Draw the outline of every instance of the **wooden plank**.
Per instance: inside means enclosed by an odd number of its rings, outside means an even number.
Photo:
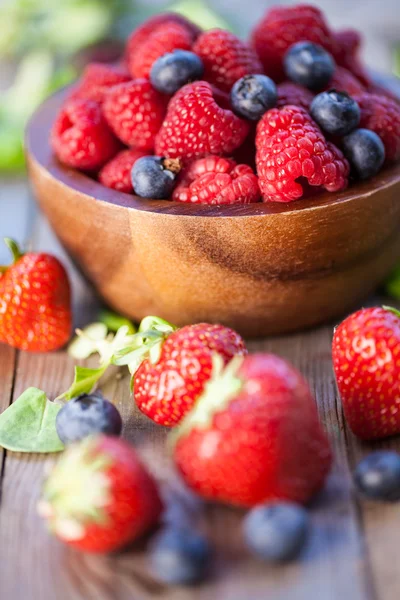
[[[14,380],[14,372],[17,355],[16,351],[8,346],[0,344],[0,413],[2,413],[9,405],[11,401],[12,391]],[[4,449],[0,447],[0,510],[1,508],[1,501],[2,483],[4,468],[5,467],[6,453]]]

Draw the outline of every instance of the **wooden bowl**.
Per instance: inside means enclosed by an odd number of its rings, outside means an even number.
[[[63,245],[106,302],[116,310],[136,320],[150,314],[161,316],[178,325],[203,321],[225,323],[248,337],[258,337],[301,329],[327,321],[351,309],[382,281],[400,257],[400,165],[384,170],[371,181],[358,184],[339,194],[324,193],[310,200],[284,204],[265,203],[219,207],[188,205],[166,201],[147,200],[108,189],[86,176],[61,165],[53,155],[48,142],[50,128],[63,99],[63,94],[57,94],[45,102],[33,116],[27,130],[27,155],[30,177],[37,199]]]

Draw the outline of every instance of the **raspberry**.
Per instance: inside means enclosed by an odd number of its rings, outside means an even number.
[[[289,81],[285,81],[277,86],[278,96],[277,107],[280,108],[287,105],[291,105],[300,106],[308,110],[313,99],[314,95],[311,91],[300,85]]]
[[[217,99],[221,98],[221,93],[215,94],[211,85],[207,82],[198,81],[182,87],[170,101],[166,117],[156,138],[155,145],[156,154],[173,158],[180,158],[187,159],[201,157],[211,154],[230,154],[242,144],[249,130],[249,124],[235,115],[231,110],[223,108],[217,103]]]
[[[273,109],[267,112],[257,126],[256,145],[256,162],[260,188],[265,201],[289,202],[304,196],[300,178],[305,178],[311,186],[321,186],[331,192],[346,188],[349,165],[339,149],[325,139],[320,129],[304,108],[289,105],[280,109]]]
[[[127,145],[140,149],[149,151],[153,149],[155,136],[160,128],[166,111],[166,97],[154,89],[147,79],[138,79],[115,86],[108,91],[102,106],[104,116],[112,129],[119,139]]]
[[[361,83],[351,72],[343,67],[337,66],[328,86],[324,89],[329,90],[334,89],[340,92],[346,92],[352,96],[363,93],[365,91],[365,87]]]
[[[90,100],[77,99],[67,102],[59,114],[53,126],[51,134],[51,143],[54,151],[61,162],[70,167],[85,170],[95,170],[99,168],[109,160],[118,152],[120,145],[112,133],[102,116],[100,107],[97,103]]]
[[[399,96],[387,88],[380,85],[378,84],[372,83],[367,87],[366,91],[371,94],[383,95],[383,96],[388,98],[394,101],[398,104],[400,104],[400,100]]]
[[[148,39],[151,34],[162,26],[168,23],[177,23],[186,27],[191,34],[194,40],[200,33],[200,29],[193,23],[184,17],[176,13],[163,13],[152,17],[145,21],[142,25],[135,29],[128,39],[126,46],[126,50],[125,59],[128,66],[135,60],[137,54],[142,54],[142,46]]]
[[[365,93],[355,98],[359,105],[361,110],[361,114],[360,127],[374,131],[381,139],[385,148],[386,163],[400,161],[400,105],[393,100],[387,97],[374,94]]]
[[[215,205],[241,203],[246,204],[259,201],[260,195],[257,178],[250,166],[242,164],[238,165],[234,160],[215,156],[209,156],[199,159],[191,163],[183,173],[181,180],[173,193],[172,199],[179,202],[208,204]]]
[[[307,5],[299,5],[292,7],[278,7],[270,9],[254,29],[252,35],[252,42],[264,67],[265,73],[278,82],[284,80],[283,58],[288,48],[297,42],[306,41],[312,42],[320,45],[332,53],[335,47],[335,40],[326,23],[321,11],[315,7]]]
[[[118,84],[126,82],[131,79],[129,75],[120,68],[114,66],[101,63],[89,63],[84,71],[78,87],[73,92],[71,98],[76,99],[88,99],[93,100],[99,103],[103,102],[105,94],[109,88]]]
[[[105,186],[122,192],[129,193],[133,193],[133,188],[131,180],[131,170],[136,160],[146,155],[145,151],[134,149],[127,149],[120,152],[110,161],[106,163],[99,173],[98,177],[100,182]]]
[[[239,79],[248,74],[258,74],[263,73],[263,68],[254,50],[232,33],[219,29],[214,29],[201,34],[194,45],[193,50],[202,60],[205,68],[204,79],[215,85],[221,89],[229,92],[235,82]]]
[[[333,33],[335,44],[333,53],[336,63],[351,72],[364,86],[368,86],[370,84],[370,80],[358,56],[361,45],[361,37],[358,31],[351,29],[337,31]]]
[[[136,52],[130,56],[129,63],[129,68],[130,72],[134,78],[149,78],[150,74],[151,68],[156,60],[165,54],[171,52],[176,49],[190,50],[194,41],[192,32],[184,25],[177,22],[170,21],[160,25],[154,30],[140,46],[140,52]]]

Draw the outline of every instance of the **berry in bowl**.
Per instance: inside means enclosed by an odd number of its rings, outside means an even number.
[[[344,313],[363,299],[388,273],[400,256],[400,104],[395,94],[397,80],[388,77],[379,85],[372,80],[357,56],[361,38],[355,30],[333,31],[318,8],[303,6],[271,8],[254,29],[249,43],[224,30],[203,31],[179,14],[167,13],[144,22],[129,38],[124,58],[119,65],[89,64],[77,85],[51,97],[36,112],[27,129],[27,153],[30,175],[38,201],[64,246],[104,299],[118,311],[138,320],[149,314],[157,314],[179,325],[202,321],[223,323],[248,336],[274,334],[316,325]]]

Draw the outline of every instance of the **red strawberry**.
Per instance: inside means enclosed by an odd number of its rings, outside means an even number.
[[[316,406],[307,383],[296,369],[284,360],[272,354],[256,354],[245,358],[235,357],[223,372],[220,358],[214,358],[214,376],[193,408],[172,435],[174,460],[180,473],[189,487],[205,498],[232,504],[250,507],[266,501],[279,499],[305,503],[321,488],[331,465],[331,453],[329,443],[319,421]]]
[[[131,78],[122,68],[112,65],[94,62],[87,65],[84,71],[78,86],[73,92],[71,98],[76,99],[89,99],[102,104],[106,91],[115,85],[129,81]]]
[[[226,364],[234,355],[247,353],[243,339],[234,331],[221,325],[202,324],[190,325],[176,331],[164,321],[150,317],[142,322],[139,332],[145,342],[136,352],[143,361],[134,373],[133,380],[133,393],[135,401],[140,410],[155,422],[167,426],[176,425],[193,405],[202,391],[211,374],[213,353],[219,353]],[[150,357],[145,358],[150,349]]]
[[[0,267],[0,341],[22,350],[41,352],[51,351],[61,347],[69,340],[72,321],[71,314],[70,285],[65,269],[55,257],[44,253],[32,253],[22,254],[14,241],[7,239],[5,240],[13,255],[14,263],[8,267]]]
[[[255,51],[249,46],[232,33],[221,29],[212,29],[201,34],[194,45],[193,50],[202,60],[205,68],[204,79],[224,90],[229,92],[235,82],[242,77],[248,74],[263,73],[263,68]]]
[[[137,79],[113,87],[107,93],[102,107],[104,116],[109,125],[119,139],[127,145],[143,150],[152,151],[154,144],[154,139],[162,124],[166,109],[166,98],[152,87],[149,81],[145,79]]]
[[[333,362],[338,387],[347,421],[354,434],[363,439],[377,439],[400,433],[400,413],[399,409],[400,395],[400,314],[393,309],[375,307],[361,310],[351,315],[340,324],[335,331],[333,341]]]
[[[65,452],[55,466],[44,486],[42,497],[38,506],[39,513],[46,518],[50,530],[62,541],[80,550],[95,553],[111,552],[120,548],[135,540],[157,523],[162,510],[162,505],[155,482],[140,462],[133,448],[126,442],[118,438],[99,435],[70,446]]]
[[[133,166],[137,159],[147,155],[145,151],[134,149],[127,149],[120,152],[100,170],[98,177],[100,182],[107,187],[126,193],[133,193],[133,187],[131,179],[131,171]]]

